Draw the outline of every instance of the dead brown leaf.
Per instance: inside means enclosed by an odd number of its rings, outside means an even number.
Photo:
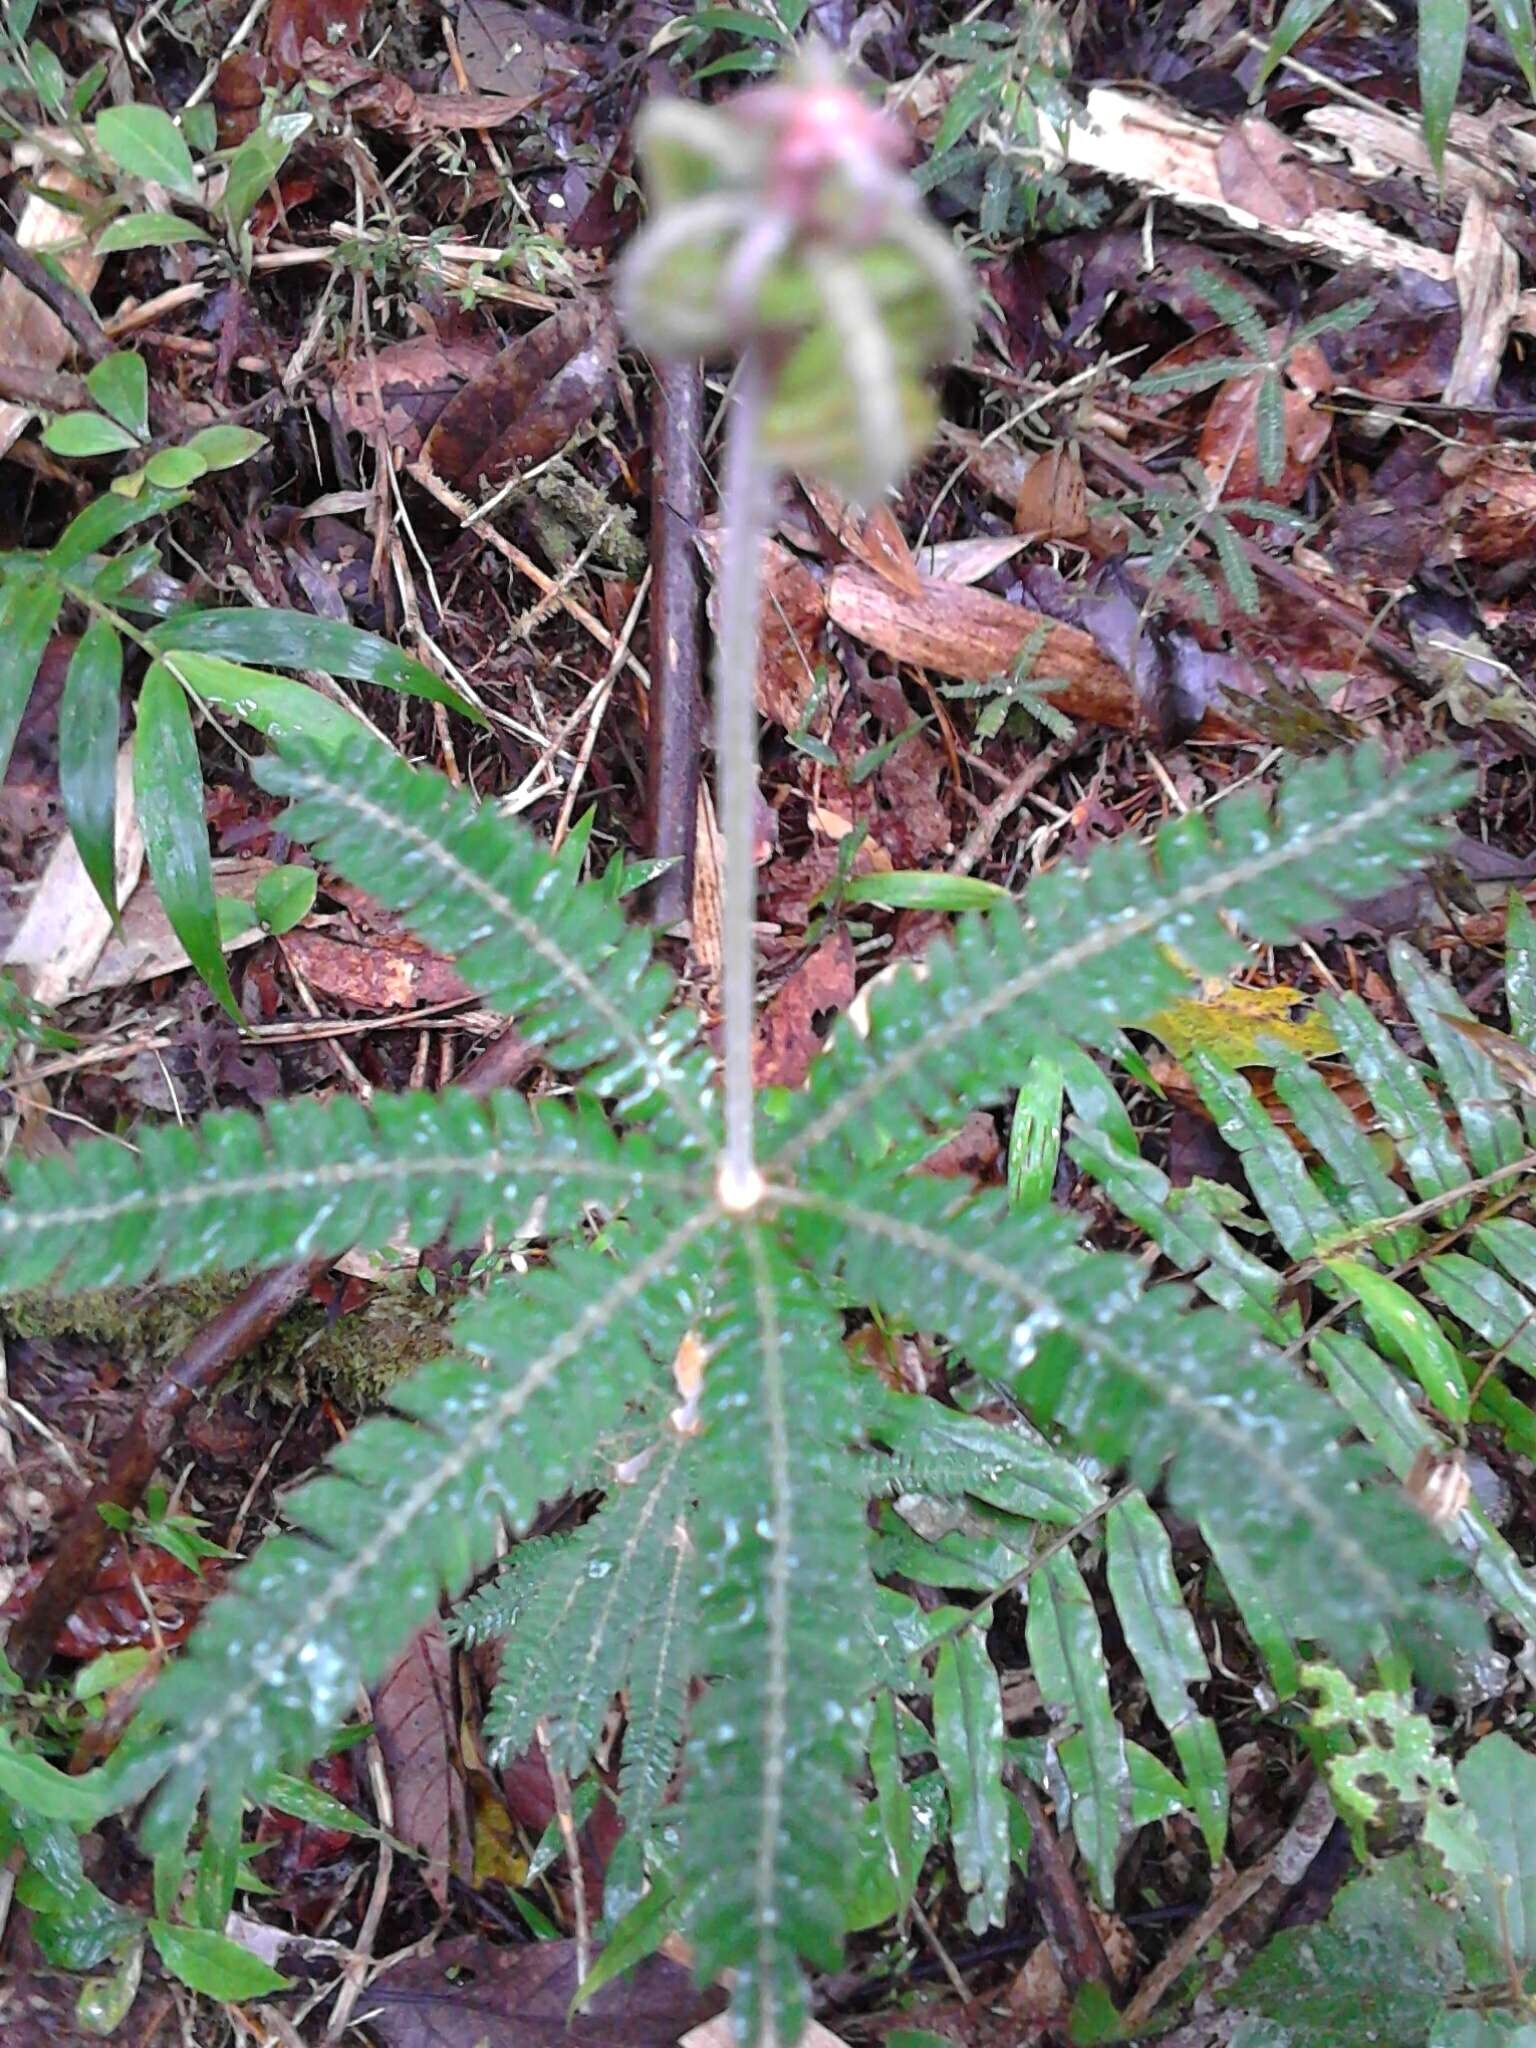
[[[329,49],[312,40],[303,49],[303,68],[307,78],[328,88],[335,105],[360,125],[407,142],[418,142],[435,133],[459,129],[491,130],[509,123],[527,107],[531,97],[503,93],[419,94],[405,78],[371,65],[343,50]]]
[[[689,1972],[663,1956],[650,1956],[598,1993],[568,2027],[567,2010],[578,1985],[576,1947],[574,1941],[545,1941],[501,1949],[475,1935],[444,1942],[376,1978],[363,2002],[368,2024],[383,2048],[675,2048],[682,2033],[723,2007],[724,1993],[695,1991]]]
[[[1316,182],[1299,152],[1283,132],[1261,116],[1251,115],[1233,124],[1216,148],[1215,161],[1222,197],[1266,224],[1284,228],[1298,228],[1315,211],[1319,201]]]
[[[544,43],[525,10],[512,4],[510,0],[460,0],[456,24],[457,45],[468,85],[480,92],[530,99],[540,91],[545,81],[548,60]]]
[[[611,313],[601,301],[591,297],[576,300],[507,346],[444,407],[426,441],[425,458],[437,475],[460,489],[492,485],[559,452],[577,431],[609,402],[616,376],[617,334]]]
[[[833,624],[893,658],[958,679],[984,681],[1006,675],[1037,634],[1043,636],[1032,666],[1044,696],[1071,716],[1123,729],[1134,729],[1138,722],[1136,700],[1123,671],[1108,659],[1088,633],[982,591],[925,578],[921,598],[909,599],[863,569],[847,566],[834,570],[828,586],[828,614]],[[1199,729],[1204,738],[1231,732],[1231,724],[1218,713],[1207,712]]]
[[[368,934],[343,918],[325,929],[297,929],[285,935],[282,946],[312,990],[367,1012],[384,1012],[468,999],[471,993],[449,961],[405,933]]]
[[[1302,351],[1317,360],[1309,366],[1318,379],[1314,389],[1301,389],[1295,381],[1285,381],[1282,394],[1285,435],[1284,460],[1279,477],[1272,482],[1261,473],[1257,434],[1258,400],[1265,373],[1235,378],[1220,387],[1207,412],[1199,440],[1198,457],[1209,478],[1222,481],[1223,495],[1290,504],[1301,498],[1332,432],[1332,415],[1314,404],[1315,397],[1333,385],[1319,350]]]
[[[446,341],[435,335],[424,335],[386,346],[349,364],[337,381],[333,399],[342,429],[371,438],[382,434],[410,462],[420,454],[426,436],[450,399],[494,360],[498,351],[492,337]]]
[[[312,40],[323,49],[341,51],[356,43],[362,34],[367,0],[273,0],[268,12],[263,47],[266,57],[290,79],[303,75],[305,44]]]
[[[790,731],[800,725],[810,704],[827,618],[827,590],[822,580],[791,551],[771,539],[762,543],[762,598],[757,704],[760,715]],[[719,534],[714,529],[700,535],[700,546],[712,570],[718,568]],[[718,631],[718,578],[712,582],[708,603],[711,625]],[[854,572],[885,590],[891,587],[869,570],[861,568]]]
[[[1014,532],[1038,538],[1080,539],[1089,529],[1087,494],[1080,453],[1075,443],[1063,443],[1043,453],[1032,463],[1019,488],[1014,509]]]
[[[921,591],[921,575],[893,512],[883,503],[867,513],[859,513],[827,485],[810,479],[801,479],[801,488],[830,539],[841,553],[860,562],[896,587],[916,596]]]
[[[841,927],[796,967],[765,1008],[758,1023],[753,1056],[754,1081],[761,1087],[800,1088],[833,1018],[853,1000],[855,964],[852,942],[846,930]]]
[[[425,1852],[422,1878],[439,1909],[447,1905],[450,1873],[467,1881],[471,1869],[467,1799],[454,1759],[455,1701],[450,1647],[436,1619],[419,1632],[372,1695],[374,1724],[393,1798],[393,1832],[404,1842]]]

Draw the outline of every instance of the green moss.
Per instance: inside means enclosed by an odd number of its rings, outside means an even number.
[[[274,1388],[325,1389],[353,1408],[373,1407],[404,1376],[447,1349],[446,1316],[462,1287],[449,1282],[429,1297],[412,1274],[401,1274],[384,1283],[363,1303],[343,1317],[332,1317],[317,1304],[303,1303],[289,1315],[242,1366],[244,1380]],[[132,1376],[161,1370],[218,1313],[241,1293],[250,1273],[212,1276],[158,1288],[108,1288],[65,1297],[37,1289],[0,1300],[0,1332],[40,1342],[82,1342],[110,1349]]]

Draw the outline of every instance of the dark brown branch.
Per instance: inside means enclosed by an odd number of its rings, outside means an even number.
[[[236,1362],[248,1355],[307,1294],[311,1285],[333,1263],[331,1254],[265,1271],[208,1324],[150,1388],[110,1456],[106,1472],[72,1516],[49,1565],[7,1642],[7,1656],[26,1684],[36,1683],[46,1667],[59,1631],[90,1588],[113,1533],[99,1511],[106,1505],[133,1513],[188,1411]],[[536,1053],[514,1030],[507,1030],[465,1068],[456,1085],[480,1094],[515,1085],[536,1062]]]
[[[100,361],[111,352],[112,345],[87,302],[70,287],[59,282],[31,252],[21,246],[10,233],[0,228],[0,266],[12,273],[23,287],[39,299],[51,310],[85,355],[93,362]]]
[[[652,500],[651,691],[648,740],[648,791],[652,854],[675,861],[654,883],[650,911],[656,925],[671,926],[689,916],[701,758],[701,574],[696,542],[703,501],[703,373],[697,362],[673,361],[656,365],[653,417]]]
[[[1006,1772],[1007,1782],[1024,1807],[1031,1828],[1028,1875],[1048,1945],[1069,1994],[1075,1996],[1084,1984],[1092,1982],[1113,1990],[1115,1979],[1099,1934],[1054,1827],[1035,1786],[1019,1768],[1010,1766]]]
[[[49,371],[27,364],[0,361],[0,396],[23,405],[41,407],[53,411],[81,410],[92,402],[82,379],[66,372]]]

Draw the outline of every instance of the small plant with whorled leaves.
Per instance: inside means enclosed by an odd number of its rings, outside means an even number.
[[[603,885],[581,885],[517,823],[361,739],[333,749],[281,732],[261,777],[290,801],[283,828],[442,950],[570,1083],[567,1095],[310,1100],[143,1134],[137,1155],[101,1143],[19,1166],[0,1224],[0,1282],[78,1287],[388,1243],[544,1234],[545,1259],[493,1275],[453,1320],[453,1354],[410,1377],[284,1505],[288,1523],[213,1605],[96,1784],[102,1801],[148,1802],[142,1825],[160,1900],[219,1928],[238,1866],[244,1803],[321,1748],[408,1636],[493,1561],[500,1537],[570,1490],[604,1499],[574,1534],[519,1550],[464,1626],[509,1637],[492,1734],[510,1748],[541,1722],[555,1768],[584,1769],[617,1692],[629,1703],[618,1796],[627,1826],[619,1901],[686,1932],[703,1977],[732,1972],[738,2033],[762,2048],[798,2040],[807,2006],[801,1966],[834,1963],[845,1927],[905,1906],[937,1820],[907,1774],[929,1710],[959,1871],[981,1925],[1005,1910],[1009,1843],[987,1778],[1003,1733],[979,1616],[956,1608],[938,1627],[887,1580],[945,1555],[946,1529],[920,1503],[950,1503],[1019,1560],[1042,1687],[1079,1721],[1081,1782],[1107,1788],[1091,1851],[1107,1886],[1121,1811],[1166,1811],[1167,1783],[1122,1758],[1099,1708],[1081,1572],[1061,1540],[1109,1506],[1080,1460],[1127,1465],[1257,1576],[1296,1634],[1350,1656],[1381,1640],[1461,1642],[1475,1622],[1441,1585],[1456,1560],[1364,1447],[1340,1444],[1345,1415],[1237,1314],[1146,1284],[1136,1261],[1083,1251],[1067,1216],[914,1172],[954,1123],[997,1098],[1035,1055],[1096,1046],[1242,958],[1242,934],[1274,943],[1342,897],[1367,896],[1429,854],[1461,779],[1433,757],[1391,775],[1368,749],[1319,761],[1289,779],[1273,809],[1252,795],[1039,880],[1026,900],[974,915],[835,1035],[803,1088],[762,1117],[751,1093],[753,693],[759,552],[770,462],[803,459],[872,494],[900,471],[926,406],[920,379],[964,324],[956,264],[897,181],[888,141],[825,70],[748,95],[737,111],[655,110],[641,139],[656,191],[656,216],[628,261],[625,302],[653,345],[743,352],[726,472],[726,570],[717,683],[725,873],[723,1106],[695,1019]],[[1217,1844],[1216,1759],[1180,1702],[1203,1668],[1184,1633],[1158,1638],[1167,1591],[1151,1507],[1129,1505],[1110,1531],[1127,1630]],[[849,1320],[938,1332],[958,1379],[1003,1392],[1000,1422],[890,1392],[848,1348]],[[851,1872],[877,1873],[891,1843],[890,1883],[852,1898]]]

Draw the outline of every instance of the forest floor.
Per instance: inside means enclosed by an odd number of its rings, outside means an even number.
[[[1207,1002],[1130,1040],[1116,1078],[1140,1145],[1175,1190],[1216,1185],[1264,1245],[1244,1164],[1187,1067],[1193,1052],[1229,1060],[1300,1157],[1306,1144],[1271,1072],[1277,1035],[1362,1116],[1364,1096],[1314,1003],[1349,991],[1418,1056],[1424,1050],[1390,956],[1405,940],[1450,982],[1515,1096],[1536,1091],[1504,1001],[1507,904],[1536,898],[1536,114],[1518,62],[1492,26],[1474,23],[1437,173],[1424,137],[1415,8],[1336,4],[1258,88],[1274,15],[1268,0],[959,7],[815,0],[807,26],[854,50],[930,168],[931,205],[973,258],[983,293],[972,351],[944,374],[939,436],[895,497],[867,517],[812,484],[782,489],[770,554],[761,677],[759,1083],[791,1089],[863,984],[946,929],[973,879],[1017,891],[1043,870],[1272,778],[1290,757],[1373,739],[1397,757],[1449,745],[1477,778],[1451,851],[1420,883],[1347,908]],[[21,260],[0,249],[0,548],[47,548],[121,464],[45,447],[35,415],[79,406],[87,357],[29,293],[28,251],[52,247],[110,344],[142,356],[161,438],[231,421],[265,437],[252,459],[206,476],[165,522],[157,579],[166,598],[287,609],[382,634],[478,706],[482,719],[365,681],[331,683],[400,751],[516,815],[627,893],[707,1018],[718,1003],[718,830],[701,766],[721,374],[653,369],[623,346],[606,293],[611,266],[641,217],[629,134],[647,93],[721,94],[777,46],[749,6],[225,0],[81,9],[42,2],[24,39],[72,83],[103,64],[95,102],[205,108],[210,152],[293,117],[232,244],[187,240],[95,252],[40,132],[67,133],[12,67],[2,202]],[[59,706],[83,620],[64,614],[45,649],[0,795],[0,1134],[17,1157],[223,1108],[450,1084],[499,1030],[452,968],[360,893],[321,873],[290,921],[263,879],[303,864],[249,768],[250,731],[210,713],[198,729],[206,825],[238,1022],[192,969],[129,831],[117,853],[132,890],[114,935],[68,842]],[[381,1963],[394,1993],[368,2024],[383,2048],[676,2039],[653,2013],[577,2023],[496,1959],[573,1931],[563,1799],[537,1751],[495,1770],[478,1736],[492,1665],[428,1630],[372,1698],[372,1739],[328,1757],[314,1781],[406,1847],[275,1810],[255,1817],[244,1916],[278,1931],[321,1994],[301,2020],[196,1998],[151,1956],[112,2041],[319,2041],[364,2013]],[[1030,1795],[1059,1853],[1014,1887],[1006,1925],[975,1935],[942,1855],[931,1861],[920,1921],[857,1936],[816,2010],[836,2041],[1063,2042],[1082,1981],[1064,1961],[1060,1914],[1090,1922],[1131,2030],[1179,2015],[1219,1939],[1234,1970],[1283,1928],[1321,1921],[1356,1864],[1348,1830],[1318,1809],[1304,1714],[1176,1530],[1226,1762],[1231,1834],[1214,1874],[1188,1814],[1167,1815],[1129,1837],[1111,1911],[1094,1904],[1062,1822]],[[127,1538],[67,1599],[48,1651],[53,1682],[94,1670],[114,1726],[305,1475],[407,1368],[434,1353],[475,1254],[403,1247],[397,1258],[343,1257],[179,1423]],[[66,1522],[159,1378],[238,1291],[242,1277],[63,1304],[39,1295],[0,1305],[0,1595],[22,1618]],[[88,2038],[23,1901],[0,1890],[0,2023],[19,2044]],[[1535,1424],[1515,1386],[1459,1435],[1518,1557],[1536,1548]],[[1507,1633],[1485,1696],[1455,1706],[1460,1741],[1529,1718],[1530,1645]],[[1052,1138],[1054,1193],[1101,1243],[1142,1250],[1148,1238]],[[973,1115],[935,1169],[984,1185],[1008,1182],[1009,1118]],[[1104,1667],[1128,1732],[1165,1753],[1098,1573]],[[1010,1735],[1045,1727],[1018,1627],[993,1630]],[[105,1893],[147,1909],[150,1879],[126,1832],[104,1829],[87,1866]],[[912,1335],[879,1361],[897,1383],[938,1388],[943,1365]],[[613,1844],[601,1804],[581,1832],[589,1911]],[[1181,2038],[1224,2043],[1232,2022],[1208,2011]],[[1305,1315],[1318,1312],[1296,1261],[1274,1255]],[[1466,1339],[1467,1372],[1498,1377],[1499,1355]]]

